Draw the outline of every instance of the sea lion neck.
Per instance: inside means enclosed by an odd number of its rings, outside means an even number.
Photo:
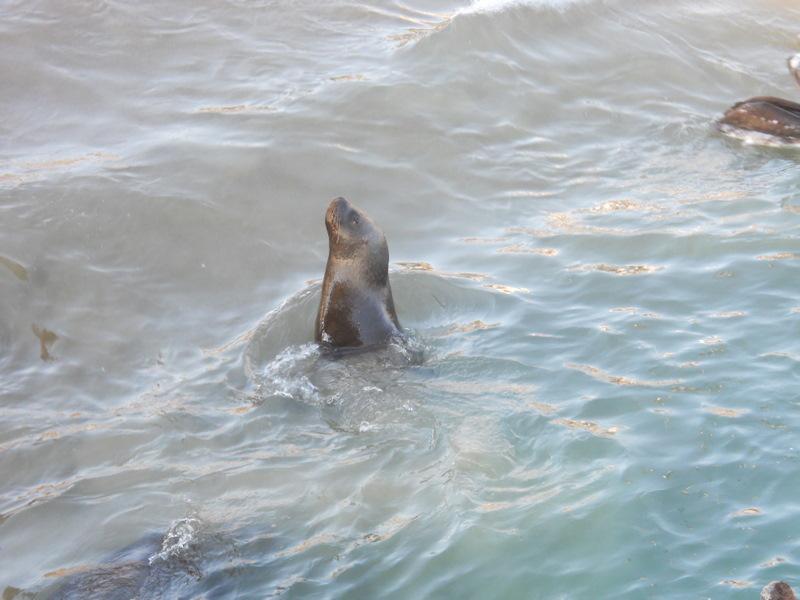
[[[328,264],[336,263],[337,280],[341,281],[356,280],[371,287],[379,288],[385,286],[388,281],[388,248],[385,241],[381,244],[360,244],[355,247],[349,247],[339,244],[332,238],[329,245],[329,251]]]

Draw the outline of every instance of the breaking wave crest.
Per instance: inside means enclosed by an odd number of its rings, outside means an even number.
[[[487,14],[503,12],[508,9],[524,6],[549,8],[559,10],[564,10],[573,5],[580,4],[585,4],[589,0],[474,0],[469,6],[459,11],[459,14]]]

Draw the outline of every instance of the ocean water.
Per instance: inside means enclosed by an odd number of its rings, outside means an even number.
[[[713,123],[731,103],[758,94],[800,98],[784,60],[800,47],[800,5],[788,0],[637,1],[607,0],[284,0],[145,3],[106,1],[7,0],[0,7],[0,561],[3,598],[104,598],[113,588],[141,598],[332,598],[753,599],[767,581],[783,578],[800,588],[800,150],[722,136]],[[366,210],[388,236],[395,305],[412,345],[330,361],[313,346],[313,324],[327,252],[323,215],[329,199],[341,194]]]

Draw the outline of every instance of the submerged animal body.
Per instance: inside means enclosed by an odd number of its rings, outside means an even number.
[[[20,600],[36,599],[59,600],[143,600],[170,598],[199,598],[198,590],[202,588],[203,572],[201,567],[208,557],[220,558],[219,551],[225,552],[230,545],[218,543],[218,537],[207,535],[198,519],[190,517],[175,522],[163,536],[152,532],[135,543],[118,551],[102,564],[82,566],[65,570],[64,576],[45,588],[34,593],[17,589],[14,597]]]
[[[384,234],[365,212],[342,197],[332,200],[327,210],[325,221],[329,239],[329,251],[315,328],[315,340],[325,347],[337,349],[363,349],[384,344],[400,334],[400,327],[396,314],[388,274],[389,251]]]
[[[20,598],[35,597],[50,600],[126,600],[164,597],[169,593],[171,586],[196,580],[199,570],[192,564],[182,562],[179,557],[167,560],[149,558],[157,555],[159,550],[170,537],[153,534],[149,534],[142,539],[112,556],[107,563],[93,566],[78,567],[51,586],[32,596],[21,595]]]
[[[726,133],[732,130],[749,131],[770,135],[791,142],[800,142],[800,104],[779,98],[773,97],[755,97],[735,104],[726,111],[719,123],[721,129]],[[795,79],[800,85],[800,53],[791,57],[788,61],[788,68]]]

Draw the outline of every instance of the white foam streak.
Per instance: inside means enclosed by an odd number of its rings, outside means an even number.
[[[721,132],[728,136],[741,141],[746,145],[786,148],[800,148],[800,142],[789,141],[774,135],[755,131],[742,129],[726,124],[721,124],[719,128]]]
[[[459,14],[485,14],[498,13],[508,9],[520,6],[527,6],[552,8],[562,10],[572,5],[584,2],[588,0],[474,0],[469,6],[459,11]]]

